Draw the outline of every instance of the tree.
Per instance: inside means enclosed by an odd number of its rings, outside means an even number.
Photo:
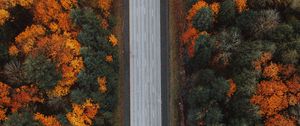
[[[188,111],[190,124],[196,126],[197,122],[204,121],[204,124],[209,125],[211,125],[222,124],[224,120],[223,121],[223,116],[224,114],[220,108],[222,107],[221,104],[226,104],[227,95],[226,95],[229,90],[230,85],[229,84],[225,79],[221,77],[217,77],[214,72],[214,71],[207,69],[202,69],[197,76],[197,80],[195,82],[195,87],[191,89],[190,93],[188,94],[187,98],[189,105],[192,109]]]
[[[29,82],[37,84],[39,88],[46,90],[48,90],[53,89],[61,78],[61,74],[60,72],[56,70],[56,64],[51,61],[44,56],[42,55],[41,55],[34,57],[35,56],[30,56],[26,59],[24,63],[24,67],[25,77],[27,78]]]
[[[247,0],[235,0],[236,8],[237,6],[237,11],[240,13],[244,11],[247,7]]]
[[[220,11],[218,17],[218,23],[226,25],[227,24],[231,24],[234,20],[236,15],[236,11],[235,4],[233,0],[226,0],[220,4]]]
[[[200,31],[207,31],[211,29],[213,24],[213,13],[211,9],[206,7],[201,9],[200,9],[195,16],[193,20],[193,26],[199,30]]]
[[[7,10],[1,9],[0,10],[0,26],[4,24],[9,18],[10,16],[9,12],[5,11]]]
[[[284,24],[282,24],[278,26],[267,34],[267,39],[280,43],[283,43],[287,41],[291,41],[293,37],[292,36],[294,32],[293,27],[289,26],[291,25]]]
[[[247,35],[254,35],[252,36],[256,38],[260,38],[264,35],[271,30],[273,30],[278,24],[279,20],[279,16],[277,12],[273,10],[265,10],[261,11],[248,11],[244,13],[239,17],[237,18],[236,22],[238,27]]]
[[[207,7],[208,5],[205,1],[199,0],[201,1],[196,2],[188,12],[188,16],[185,18],[189,21],[192,21],[194,17],[198,12],[200,10],[204,7]]]
[[[36,113],[34,116],[34,120],[40,121],[44,126],[62,126],[60,123],[55,117],[51,116],[46,116],[40,113]]]
[[[88,126],[93,124],[92,121],[92,119],[94,119],[98,111],[99,107],[99,105],[97,104],[93,104],[91,100],[86,100],[86,101],[83,105],[73,104],[73,111],[66,114],[67,118],[72,125],[77,126]]]
[[[8,117],[8,119],[4,121],[3,125],[6,126],[25,126],[23,125],[30,126],[39,126],[40,124],[40,123],[34,120],[33,117],[33,113],[26,111],[22,112],[18,112],[14,113]]]

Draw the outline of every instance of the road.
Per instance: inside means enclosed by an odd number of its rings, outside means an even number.
[[[130,37],[129,42],[130,54],[130,122],[131,126],[162,126],[161,95],[161,48],[160,13],[160,0],[129,0],[129,21]]]

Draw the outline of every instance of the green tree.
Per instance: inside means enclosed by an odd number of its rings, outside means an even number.
[[[228,25],[233,23],[236,16],[236,8],[235,4],[233,0],[226,0],[220,4],[220,11],[218,15],[218,23],[222,25]]]
[[[211,29],[213,25],[213,13],[211,9],[207,7],[205,7],[198,11],[194,18],[193,21],[193,26],[199,30],[200,31],[207,31]]]
[[[237,18],[236,21],[237,25],[247,37],[253,37],[253,39],[259,39],[263,37],[268,32],[274,29],[278,25],[279,21],[279,16],[277,12],[273,10],[269,10],[255,11],[249,10],[251,11],[246,11],[242,13],[242,15]]]
[[[27,58],[26,59],[24,63],[24,68],[25,76],[30,83],[38,84],[37,85],[38,87],[42,89],[50,89],[54,88],[54,87],[61,78],[61,73],[58,72],[56,68],[56,64],[54,63],[49,59],[42,55],[39,55],[35,57],[34,56],[30,56]]]
[[[34,115],[35,114],[25,111],[21,111],[23,112],[16,112],[8,116],[8,119],[4,121],[3,125],[6,126],[40,126],[41,124],[33,119]]]

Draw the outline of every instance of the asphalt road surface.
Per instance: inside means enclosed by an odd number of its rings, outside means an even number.
[[[161,48],[160,13],[160,0],[129,0],[129,19],[130,37],[129,41],[130,47],[130,122],[131,126],[162,126],[161,101]]]

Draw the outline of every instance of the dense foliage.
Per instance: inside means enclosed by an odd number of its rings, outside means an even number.
[[[116,95],[116,90],[118,86],[119,71],[118,52],[118,40],[112,32],[115,22],[112,12],[113,0],[16,0],[0,0],[0,97],[0,125],[9,126],[66,126],[71,125],[75,126],[108,125],[113,125],[113,115],[117,102]]]
[[[300,125],[300,67],[299,63],[300,55],[300,36],[299,32],[300,22],[299,0],[190,0],[187,4],[189,10],[186,15],[186,32],[182,33],[180,40],[181,48],[181,54],[184,60],[184,65],[187,79],[186,84],[182,87],[185,105],[186,121],[187,125],[228,126],[252,126],[256,125],[277,126],[293,126]]]

